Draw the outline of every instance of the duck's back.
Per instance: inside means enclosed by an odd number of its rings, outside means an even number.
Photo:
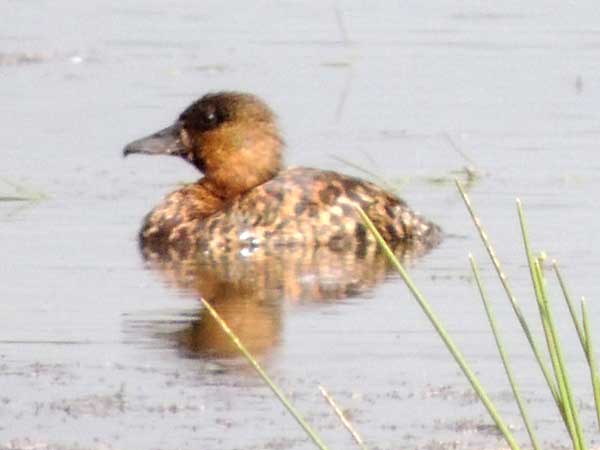
[[[427,247],[433,247],[440,241],[440,228],[416,214],[400,199],[369,182],[334,172],[300,167],[284,170],[274,178],[231,201],[220,211],[200,221],[196,235],[199,250],[218,251],[259,246],[327,246],[332,249],[347,250],[364,248],[374,243],[374,239],[366,229],[355,207],[359,206],[366,212],[388,242],[393,246],[403,243]]]

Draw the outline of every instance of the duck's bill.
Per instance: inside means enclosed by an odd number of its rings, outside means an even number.
[[[123,150],[123,156],[136,153],[147,154],[184,155],[187,151],[180,139],[181,124],[177,123],[173,125],[150,135],[134,141],[128,144]]]

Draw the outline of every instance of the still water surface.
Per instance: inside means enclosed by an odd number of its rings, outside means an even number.
[[[171,2],[4,2],[0,35],[0,139],[3,145],[0,178],[42,191],[49,197],[41,202],[0,202],[0,248],[5,258],[0,268],[0,447],[25,448],[219,449],[310,448],[302,433],[244,361],[235,358],[198,303],[198,286],[144,267],[135,238],[142,217],[167,192],[199,176],[182,161],[166,158],[120,158],[125,143],[169,123],[191,100],[210,90],[235,89],[258,93],[278,112],[287,143],[289,163],[337,170],[365,177],[364,169],[399,187],[401,195],[415,208],[441,225],[450,236],[431,253],[407,263],[412,276],[450,329],[522,443],[527,441],[505,382],[468,267],[469,250],[479,259],[536,424],[546,442],[569,444],[543,383],[451,180],[455,172],[470,164],[483,174],[469,189],[526,312],[535,317],[514,207],[517,195],[525,204],[535,247],[560,261],[574,294],[588,296],[594,325],[600,322],[597,245],[600,238],[598,139],[600,135],[600,9],[593,3],[449,2],[372,5],[362,2],[229,4],[182,1]],[[325,277],[317,288],[309,275],[291,284],[264,282],[274,269],[297,261],[281,260],[236,268],[236,283],[224,281],[218,267],[202,277],[214,298],[222,298],[232,325],[237,324],[262,362],[333,448],[350,448],[352,443],[316,390],[322,383],[348,412],[372,448],[497,448],[503,444],[489,427],[490,422],[401,280],[382,271],[353,272],[352,290],[341,274],[345,263],[318,256]],[[587,371],[567,320],[562,320],[570,362],[590,439],[595,435]],[[14,187],[1,183],[0,195],[15,195]],[[558,303],[556,316],[566,319],[566,310]]]

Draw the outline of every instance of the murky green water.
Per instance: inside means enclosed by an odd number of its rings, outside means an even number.
[[[523,443],[526,436],[508,392],[468,267],[467,254],[471,250],[480,261],[536,424],[545,441],[569,443],[550,400],[453,184],[452,173],[471,163],[484,175],[469,191],[527,313],[534,313],[514,206],[515,196],[524,200],[535,246],[560,262],[574,294],[588,296],[595,325],[600,319],[597,248],[600,237],[597,190],[599,185],[600,89],[600,10],[593,5],[450,2],[371,6],[365,3],[223,5],[218,2],[118,2],[59,2],[6,2],[0,32],[0,140],[2,147],[0,177],[44,192],[50,198],[38,203],[0,202],[0,446],[12,448],[232,449],[311,448],[298,428],[243,360],[214,357],[228,355],[218,331],[207,324],[195,290],[144,268],[135,237],[143,215],[179,182],[194,180],[198,175],[181,161],[167,158],[121,159],[122,145],[169,122],[194,98],[210,90],[235,89],[258,93],[278,112],[288,145],[287,162],[363,175],[346,160],[401,186],[401,196],[452,235],[430,254],[410,264],[410,272],[449,327]],[[229,290],[230,319],[244,324],[265,367],[335,449],[353,445],[316,388],[324,384],[349,414],[372,448],[496,448],[503,444],[487,426],[490,422],[400,279],[377,276],[347,297],[327,300],[298,296],[296,291],[241,284]],[[596,440],[588,375],[567,320],[562,322],[589,437]],[[0,194],[15,195],[13,187],[0,183]],[[265,274],[268,269],[256,266],[241,273]],[[566,320],[566,311],[560,303],[556,314]],[[310,293],[311,279],[303,279],[303,287]]]

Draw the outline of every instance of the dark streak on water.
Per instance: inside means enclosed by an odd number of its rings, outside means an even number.
[[[443,137],[446,133],[485,175],[470,191],[527,314],[535,314],[518,232],[513,198],[520,196],[526,207],[534,245],[560,261],[574,296],[587,295],[594,325],[600,320],[598,275],[600,235],[598,157],[600,86],[600,11],[593,2],[546,4],[460,2],[408,3],[367,8],[361,2],[327,5],[290,3],[257,7],[180,0],[167,7],[156,1],[142,9],[136,2],[10,2],[3,8],[0,35],[0,141],[2,145],[1,177],[48,193],[49,199],[28,207],[0,201],[0,318],[0,448],[230,449],[311,448],[300,431],[242,360],[200,359],[182,350],[181,339],[201,312],[194,296],[170,289],[143,267],[135,240],[140,219],[164,193],[197,175],[181,162],[165,158],[121,160],[122,144],[171,120],[192,98],[212,89],[250,90],[266,98],[279,114],[289,147],[288,162],[358,173],[331,153],[402,185],[402,196],[453,235],[442,246],[409,269],[455,336],[523,443],[527,438],[512,404],[468,269],[467,252],[473,251],[480,262],[535,420],[546,442],[569,444],[542,382],[452,183],[430,183],[425,180],[449,178],[467,163]],[[353,298],[325,304],[283,302],[279,307],[278,341],[262,362],[334,449],[353,445],[318,394],[317,384],[324,384],[352,417],[372,448],[455,448],[494,448],[503,444],[489,429],[490,422],[402,283],[394,278]],[[594,436],[591,392],[575,336],[564,322],[569,359],[588,434]],[[552,280],[559,318],[568,317]],[[323,65],[341,62],[335,71]]]

